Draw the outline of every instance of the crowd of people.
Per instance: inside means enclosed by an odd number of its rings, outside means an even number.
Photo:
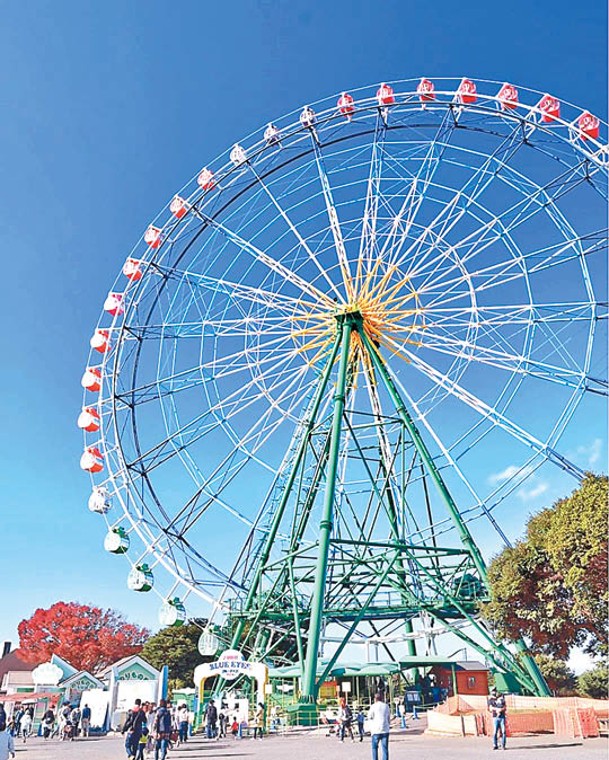
[[[125,738],[125,751],[129,760],[144,760],[145,754],[150,755],[154,753],[155,760],[165,760],[167,753],[170,748],[187,742],[190,734],[190,714],[186,703],[181,703],[174,706],[164,698],[160,700],[158,706],[151,702],[143,702],[137,698],[133,707],[128,713],[121,730]]]

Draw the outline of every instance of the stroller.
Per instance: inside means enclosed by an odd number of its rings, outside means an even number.
[[[74,737],[74,728],[72,722],[68,719],[64,724],[62,729],[62,733],[61,740],[68,740],[73,741]]]

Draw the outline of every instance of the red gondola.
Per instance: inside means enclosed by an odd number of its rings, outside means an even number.
[[[203,190],[211,190],[215,185],[215,181],[213,173],[209,169],[205,168],[198,174],[197,183]]]
[[[137,281],[142,278],[141,261],[132,258],[128,258],[124,264],[122,272],[129,280],[133,281]]]
[[[94,349],[100,353],[104,353],[108,351],[110,346],[109,331],[102,329],[97,329],[94,334],[90,340],[90,346]]]
[[[343,92],[337,102],[337,106],[339,110],[339,112],[349,120],[350,120],[355,111],[354,103],[354,99],[348,92]]]
[[[580,137],[584,140],[589,138],[596,139],[599,137],[600,127],[600,120],[589,112],[587,111],[583,112],[577,121],[577,125],[580,133]]]
[[[422,78],[419,83],[416,90],[420,100],[422,103],[434,101],[436,97],[435,94],[435,87],[432,81],[424,78]]]
[[[124,313],[123,298],[123,293],[110,292],[105,300],[103,308],[108,313],[114,316]]]
[[[395,103],[394,91],[392,87],[386,83],[382,83],[379,88],[376,94],[376,98],[380,106],[386,106]]]
[[[559,100],[549,94],[545,94],[540,100],[537,107],[541,112],[541,118],[542,122],[547,123],[554,121],[560,116],[560,104]]]
[[[475,83],[467,78],[463,78],[459,86],[458,91],[459,98],[463,104],[471,104],[477,101],[477,89]]]
[[[78,418],[77,423],[78,427],[88,432],[96,432],[100,428],[99,414],[95,408],[91,407],[84,407]]]
[[[95,367],[88,367],[82,377],[81,382],[82,387],[92,392],[99,392],[101,385],[101,372],[99,368]]]
[[[512,110],[516,108],[518,104],[518,90],[512,85],[508,83],[504,83],[497,96],[502,108],[505,110]]]
[[[151,224],[146,231],[144,237],[144,241],[152,248],[156,248],[160,247],[161,243],[161,230]]]
[[[91,473],[96,473],[103,470],[103,456],[97,448],[93,447],[88,447],[83,453],[80,459],[80,468]]]
[[[185,199],[181,198],[178,194],[172,200],[170,206],[170,210],[173,215],[178,219],[182,219],[186,215],[188,211],[188,205]]]

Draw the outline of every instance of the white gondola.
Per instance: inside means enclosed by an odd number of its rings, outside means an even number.
[[[269,123],[265,130],[264,135],[264,139],[267,145],[270,146],[275,145],[280,143],[280,133],[275,124]]]
[[[146,592],[151,590],[154,584],[153,574],[147,564],[140,564],[133,567],[128,576],[127,583],[129,589],[138,592]]]
[[[109,552],[115,554],[123,554],[127,552],[129,548],[130,542],[129,536],[125,532],[124,528],[119,527],[110,529],[106,535],[104,541],[104,549]]]
[[[180,627],[186,622],[186,613],[185,606],[177,596],[175,598],[167,600],[163,603],[159,611],[159,621],[162,626]]]
[[[112,507],[112,500],[106,488],[102,487],[94,487],[88,499],[88,509],[92,512],[100,514],[107,514]]]
[[[316,120],[316,114],[310,106],[305,106],[302,111],[300,115],[300,122],[302,126],[306,128],[311,128],[315,126]]]
[[[232,149],[230,153],[230,159],[233,164],[238,167],[244,164],[247,160],[247,155],[243,147],[238,144],[235,144]]]

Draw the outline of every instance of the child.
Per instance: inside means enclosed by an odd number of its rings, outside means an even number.
[[[356,718],[359,735],[360,742],[362,742],[364,737],[364,728],[365,716],[361,706],[360,705]]]
[[[238,737],[239,729],[239,724],[236,717],[234,717],[231,726],[231,733],[235,739]]]

